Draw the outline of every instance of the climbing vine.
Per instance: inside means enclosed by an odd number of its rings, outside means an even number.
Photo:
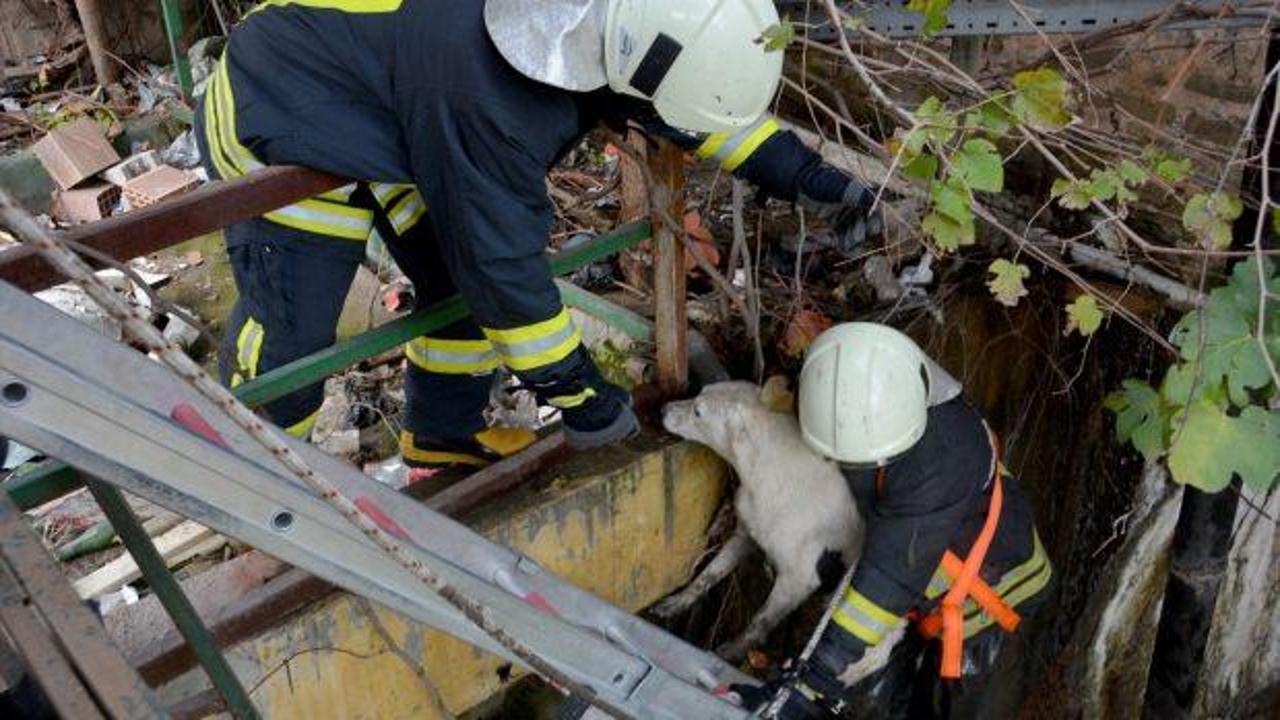
[[[878,37],[856,13],[844,12],[829,0],[821,3],[830,22],[850,30],[874,51],[857,53],[845,34],[836,53],[866,88],[869,99],[890,113],[879,140],[861,129],[848,111],[816,103],[800,83],[791,85],[887,164],[887,180],[924,203],[915,229],[932,255],[958,255],[981,243],[1013,250],[986,265],[986,285],[996,303],[1015,308],[1036,289],[1035,262],[1076,286],[1063,308],[1066,333],[1092,337],[1112,315],[1139,328],[1177,359],[1158,386],[1130,379],[1105,402],[1116,415],[1118,436],[1153,461],[1165,460],[1175,481],[1217,491],[1238,475],[1252,489],[1272,489],[1280,471],[1280,373],[1280,283],[1273,260],[1260,248],[1265,224],[1280,232],[1280,210],[1266,197],[1256,200],[1267,223],[1260,224],[1252,257],[1231,251],[1247,201],[1229,191],[1228,172],[1254,160],[1241,155],[1259,119],[1257,105],[1236,149],[1214,153],[1155,129],[1139,143],[1102,137],[1076,114],[1099,116],[1095,105],[1102,93],[1068,54],[1052,46],[1042,59],[1005,78],[989,75],[980,80],[923,43]],[[1117,279],[1146,284],[1181,310],[1193,306],[1166,338],[1079,272],[1072,260]],[[1005,196],[1011,158],[1026,152],[1053,175],[1045,197],[1033,198],[1036,187],[1020,188],[1020,198],[1043,202],[1031,216]],[[911,0],[905,8],[923,15],[921,34],[925,39],[945,29],[950,0]],[[1178,274],[1206,276],[1231,256],[1229,281],[1206,296],[1179,281]],[[808,42],[789,19],[763,39],[774,49]],[[1092,229],[1064,239],[1043,228],[1050,218]],[[1170,150],[1175,144],[1208,161],[1203,166]],[[1137,218],[1160,233],[1145,238],[1132,223]],[[1280,69],[1269,69],[1265,82],[1280,85]],[[911,77],[915,90],[903,93],[904,77]]]
[[[1169,368],[1158,388],[1132,378],[1106,399],[1105,406],[1115,414],[1118,439],[1131,444],[1151,462],[1164,458],[1175,480],[1209,492],[1224,489],[1236,473],[1249,488],[1264,491],[1274,487],[1280,477],[1280,410],[1272,409],[1278,397],[1275,368],[1280,358],[1280,303],[1264,301],[1268,297],[1280,297],[1280,278],[1272,261],[1252,258],[1236,263],[1228,283],[1210,292],[1204,306],[1185,315],[1169,336],[1179,351],[1179,361]],[[1255,330],[1264,327],[1261,341]]]

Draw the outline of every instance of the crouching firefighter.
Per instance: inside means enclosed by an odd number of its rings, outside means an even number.
[[[553,282],[544,248],[555,216],[544,186],[547,170],[601,122],[617,129],[637,125],[719,163],[776,198],[806,203],[826,216],[847,246],[875,229],[867,214],[873,196],[865,187],[828,165],[765,112],[781,79],[782,53],[766,51],[760,34],[779,20],[769,0],[496,0],[460,2],[429,0],[268,0],[257,7],[231,34],[196,117],[203,159],[211,175],[228,180],[274,164],[300,164],[357,181],[228,229],[224,236],[241,297],[233,313],[225,381],[240,383],[334,343],[337,318],[371,233],[377,233],[413,284],[420,307],[460,293],[471,316],[408,343],[407,407],[401,446],[407,463],[425,474],[451,467],[477,467],[531,443],[531,433],[486,427],[482,415],[499,365],[510,368],[544,403],[561,409],[568,443],[579,448],[609,443],[632,434],[638,425],[625,391],[605,381],[588,355]],[[308,434],[323,399],[317,384],[267,405],[270,419],[300,437]]]
[[[744,692],[744,699],[765,705],[764,716],[788,719],[835,717],[994,717],[987,681],[998,666],[1014,662],[1023,621],[1043,602],[1051,576],[1051,567],[1035,530],[1032,510],[1017,484],[1004,470],[999,439],[961,394],[961,386],[905,335],[886,325],[853,322],[834,327],[816,339],[807,354],[800,381],[799,418],[804,439],[816,451],[840,464],[867,528],[862,556],[834,598],[821,628],[777,692]]]

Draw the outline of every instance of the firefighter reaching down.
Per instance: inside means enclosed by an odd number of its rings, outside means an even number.
[[[1036,532],[1031,507],[1015,481],[1004,470],[999,440],[961,393],[961,386],[904,334],[881,324],[847,323],[819,335],[807,353],[799,385],[799,418],[803,438],[815,451],[840,464],[867,528],[862,554],[846,583],[839,589],[816,641],[780,685],[738,689],[748,705],[762,707],[765,716],[794,720],[848,715],[879,718],[998,717],[988,683],[999,664],[1017,660],[1010,648],[1021,642],[1020,622],[1042,604],[1053,572]]]
[[[240,294],[228,340],[235,367],[224,368],[226,382],[239,383],[334,343],[338,315],[371,233],[378,233],[415,287],[418,304],[428,305],[459,292],[472,315],[408,344],[407,408],[401,445],[407,463],[425,474],[445,467],[482,465],[532,442],[531,434],[485,426],[482,416],[497,367],[505,364],[541,401],[561,409],[568,442],[585,448],[624,438],[637,427],[626,392],[601,379],[553,284],[544,247],[555,216],[544,187],[547,171],[589,131],[602,123],[621,130],[631,122],[720,164],[774,197],[813,205],[835,220],[837,232],[857,241],[867,230],[871,194],[862,185],[826,164],[765,113],[780,81],[782,57],[757,40],[779,18],[768,0],[266,0],[232,32],[198,112],[198,136],[206,166],[214,177],[233,178],[273,164],[300,164],[354,180],[351,184],[226,229],[226,242]],[[296,435],[307,435],[322,401],[319,384],[267,405],[271,419]]]

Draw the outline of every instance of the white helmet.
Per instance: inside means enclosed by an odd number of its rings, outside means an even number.
[[[591,91],[608,85],[613,91],[651,100],[662,119],[671,126],[693,132],[731,131],[752,124],[767,110],[781,80],[783,53],[766,51],[761,33],[780,21],[771,0],[486,0],[485,19],[490,36],[502,56],[525,76],[566,90]]]
[[[807,352],[799,386],[799,417],[803,438],[815,451],[837,462],[862,465],[881,465],[912,448],[920,439],[926,430],[928,408],[956,397],[962,391],[959,383],[932,360],[908,336],[888,326],[872,323],[847,323],[833,327],[817,337]]]

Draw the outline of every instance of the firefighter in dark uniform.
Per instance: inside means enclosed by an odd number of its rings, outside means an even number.
[[[1053,572],[1036,532],[1032,508],[1014,480],[1003,469],[999,440],[961,393],[961,386],[905,335],[884,325],[848,322],[819,335],[807,353],[799,388],[800,425],[806,441],[814,450],[841,464],[867,529],[862,554],[848,581],[839,590],[809,653],[794,664],[780,690],[741,689],[748,704],[764,706],[764,716],[791,720],[846,715],[877,718],[992,717],[987,683],[999,661],[1009,661],[1008,646],[1020,641],[1020,623],[1042,604]]]
[[[409,343],[403,454],[411,468],[479,466],[530,443],[531,434],[486,427],[482,416],[497,367],[506,365],[545,403],[561,409],[568,442],[580,448],[624,438],[637,428],[626,392],[602,379],[557,293],[544,250],[554,214],[545,189],[545,174],[585,133],[602,123],[621,129],[630,121],[719,163],[773,197],[802,202],[824,213],[845,237],[864,235],[872,196],[862,185],[830,166],[765,113],[780,80],[782,57],[759,42],[762,31],[779,21],[768,0],[267,0],[233,31],[198,111],[197,133],[206,166],[214,177],[233,178],[272,164],[299,164],[353,179],[352,184],[226,229],[226,244],[240,293],[228,339],[235,363],[224,369],[226,382],[237,384],[334,343],[338,315],[370,234],[377,232],[414,285],[419,306],[460,293],[471,316]],[[318,384],[267,405],[272,420],[300,437],[309,433],[323,396]]]

